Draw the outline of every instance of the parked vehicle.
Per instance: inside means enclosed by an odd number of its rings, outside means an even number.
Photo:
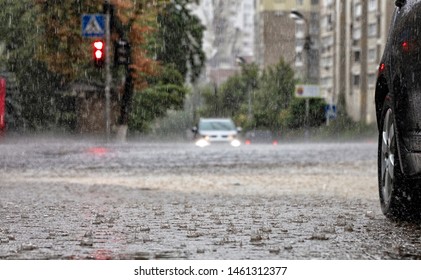
[[[250,130],[245,133],[244,138],[244,142],[246,145],[257,144],[268,144],[277,145],[278,141],[272,132],[268,130]]]
[[[195,135],[196,145],[202,147],[208,146],[212,143],[218,142],[222,143],[225,142],[230,144],[235,147],[242,145],[238,138],[238,133],[241,129],[236,127],[234,123],[231,119],[227,118],[201,118],[199,121],[198,126],[193,128],[192,130]]]
[[[395,219],[407,219],[419,216],[421,208],[420,198],[421,178],[421,0],[397,0],[395,2],[396,8],[394,12],[388,38],[379,68],[375,96],[375,102],[379,134],[378,149],[378,180],[381,209],[387,217]]]

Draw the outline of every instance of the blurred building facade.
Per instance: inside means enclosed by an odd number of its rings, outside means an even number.
[[[374,93],[378,67],[387,38],[388,31],[394,7],[393,1],[375,0],[256,0],[255,30],[256,34],[255,47],[256,62],[263,68],[277,63],[282,56],[295,70],[299,79],[307,83],[320,85],[322,97],[330,104],[337,106],[344,111],[355,121],[361,121],[368,124],[375,122]],[[293,21],[290,16],[292,10],[298,11],[304,17],[305,21]],[[311,44],[307,54],[304,46],[307,33],[310,37]],[[340,108],[341,103],[346,108]]]
[[[241,57],[243,61],[250,62],[254,61],[254,17],[255,11],[254,0],[201,0],[199,5],[194,5],[192,9],[194,13],[199,17],[206,28],[204,36],[204,47],[207,58],[206,72],[205,77],[207,81],[218,85],[222,83],[229,77],[235,74],[238,70],[238,58]]]
[[[320,38],[319,15],[319,0],[256,0],[255,30],[256,34],[255,52],[256,56],[256,61],[262,69],[279,62],[281,57],[296,70],[297,78],[308,83],[318,84],[319,80],[319,43]],[[301,21],[292,19],[290,15],[291,11],[297,11],[306,19]],[[305,50],[306,38],[309,35],[310,43],[308,52]]]
[[[322,95],[329,103],[345,107],[338,110],[345,110],[353,120],[369,124],[375,122],[374,96],[378,67],[387,38],[388,30],[394,8],[393,2],[381,0],[320,0],[320,29],[321,41],[320,72],[320,83]]]
[[[395,7],[393,1],[374,0],[201,0],[199,5],[193,8],[194,13],[199,16],[206,27],[204,42],[204,46],[207,57],[206,81],[219,85],[239,70],[238,57],[247,62],[255,62],[263,69],[278,62],[282,58],[295,69],[297,78],[306,83],[320,84],[321,94],[327,103],[335,105],[354,120],[369,123],[375,123],[374,95],[377,70],[386,41],[393,11]],[[306,21],[293,20],[290,15],[291,11],[298,11]],[[311,42],[309,50],[304,49],[307,34]]]

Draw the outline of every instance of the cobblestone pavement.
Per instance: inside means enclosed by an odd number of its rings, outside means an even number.
[[[376,171],[376,143],[369,141],[354,143],[282,143],[278,145],[253,145],[236,148],[215,145],[204,149],[196,148],[190,143],[153,143],[131,142],[123,144],[105,144],[91,140],[86,141],[35,139],[11,139],[0,144],[0,259],[421,259],[420,224],[390,222],[382,215],[378,201]]]

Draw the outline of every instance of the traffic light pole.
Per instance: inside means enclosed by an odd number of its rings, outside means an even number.
[[[110,56],[111,49],[110,28],[111,17],[110,12],[110,5],[109,0],[105,0],[106,14],[106,25],[105,30],[106,28],[105,49],[105,73],[106,77],[105,82],[105,119],[106,133],[106,137],[107,143],[110,139],[111,129],[110,130],[111,125],[110,110],[111,105],[110,104],[110,95],[111,81],[112,77],[111,76],[110,65],[111,61]]]

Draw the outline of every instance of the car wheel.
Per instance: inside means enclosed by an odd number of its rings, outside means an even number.
[[[378,147],[378,171],[379,193],[382,212],[388,217],[401,220],[409,217],[411,213],[410,208],[410,201],[405,190],[407,187],[407,181],[400,168],[398,150],[396,138],[397,137],[394,113],[390,100],[387,99],[384,104],[381,116]]]

